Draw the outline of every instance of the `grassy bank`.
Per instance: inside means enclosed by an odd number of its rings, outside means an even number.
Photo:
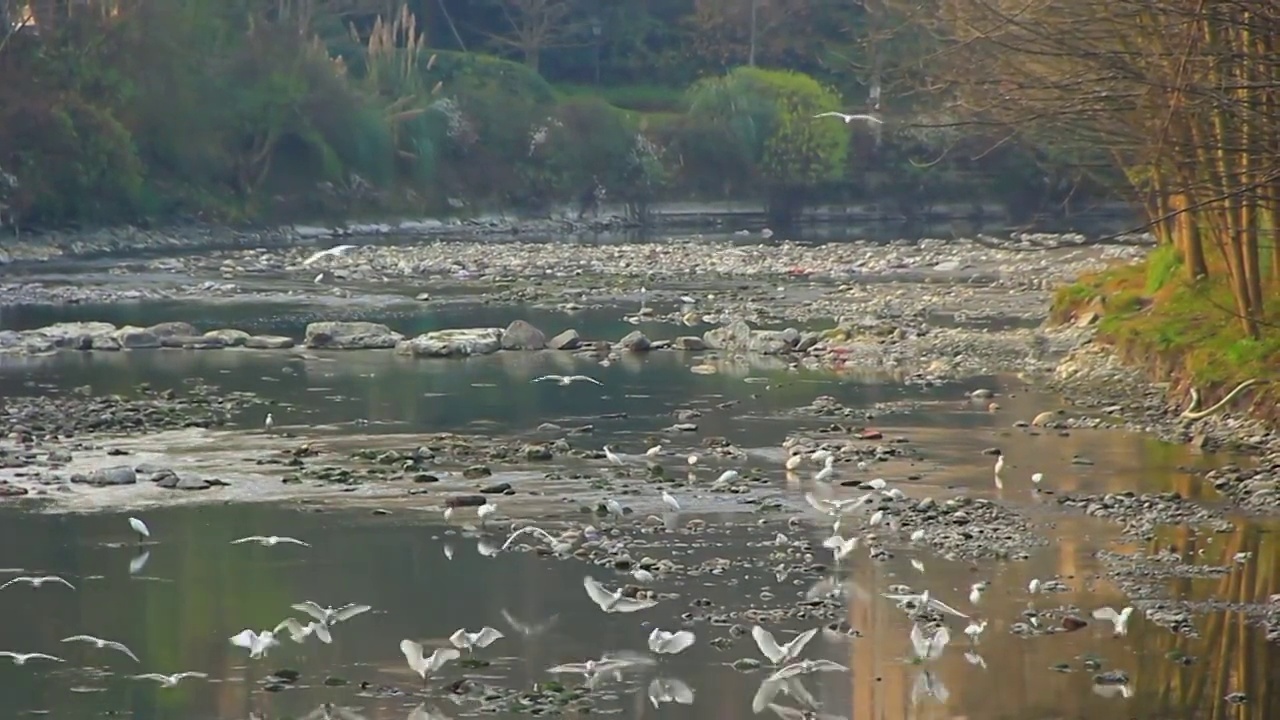
[[[1255,378],[1266,382],[1237,397],[1232,405],[1275,423],[1280,421],[1276,400],[1280,400],[1280,294],[1271,297],[1260,338],[1248,337],[1236,318],[1225,272],[1210,272],[1210,276],[1191,283],[1172,247],[1158,247],[1142,263],[1121,265],[1085,276],[1057,292],[1050,317],[1055,323],[1097,323],[1099,339],[1113,346],[1125,361],[1147,367],[1155,381],[1170,381],[1177,396],[1184,398],[1191,387],[1201,392],[1202,408],[1210,407],[1242,382]]]

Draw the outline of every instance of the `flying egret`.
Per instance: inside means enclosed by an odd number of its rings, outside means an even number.
[[[158,673],[150,673],[131,676],[133,679],[144,680],[152,680],[160,683],[160,687],[167,688],[172,688],[177,686],[180,681],[186,678],[208,678],[206,673],[194,671],[187,671],[169,675]]]
[[[818,628],[814,628],[799,634],[786,643],[781,645],[776,641],[775,636],[763,627],[757,625],[752,628],[752,636],[762,654],[775,666],[784,665],[796,659],[810,641],[818,633]]]
[[[422,644],[412,640],[405,639],[400,642],[400,648],[411,670],[422,677],[424,686],[430,676],[434,676],[448,661],[460,658],[460,652],[452,647],[438,648],[429,655],[425,654]]]
[[[1134,609],[1131,605],[1118,612],[1114,608],[1108,607],[1099,608],[1093,611],[1092,615],[1095,619],[1112,621],[1114,628],[1113,635],[1117,637],[1123,636],[1127,634],[1127,625]]]
[[[648,637],[648,647],[652,652],[660,654],[678,654],[694,644],[696,637],[694,633],[686,630],[671,632],[665,631],[655,627]]]
[[[36,652],[30,653],[21,653],[10,651],[0,651],[0,657],[9,657],[15,665],[24,665],[29,661],[33,659],[45,659],[56,662],[66,662],[62,659],[48,654]]]
[[[136,662],[141,662],[135,653],[122,643],[107,640],[89,635],[75,635],[60,640],[64,643],[73,642],[84,642],[93,645],[99,649],[111,649],[125,654]]]
[[[623,596],[624,588],[620,588],[612,593],[605,589],[600,583],[590,576],[585,576],[583,580],[584,587],[591,600],[602,610],[607,613],[629,613],[651,608],[657,604],[657,600],[632,598]]]
[[[874,124],[883,124],[883,120],[874,115],[868,114],[848,114],[835,111],[831,111],[813,115],[814,119],[829,117],[836,117],[841,118],[847,125],[855,120],[862,120],[870,122]]]
[[[476,648],[482,649],[505,637],[503,633],[489,626],[485,626],[479,631],[472,633],[463,628],[456,630],[449,638],[450,643],[455,647],[461,650],[466,650],[472,654]]]
[[[272,547],[279,544],[294,544],[305,547],[311,547],[310,544],[292,537],[278,536],[273,535],[269,536],[255,536],[244,537],[230,542],[233,544],[257,543],[266,547]]]
[[[940,656],[950,640],[950,633],[946,627],[941,625],[931,637],[925,638],[921,625],[914,623],[910,632],[910,638],[913,649],[912,662],[919,663],[935,659]]]
[[[577,381],[588,382],[601,386],[604,384],[591,377],[584,375],[574,375],[566,376],[555,374],[549,374],[531,380],[532,383],[549,381],[553,381],[562,386],[568,386]]]
[[[37,589],[41,587],[46,583],[57,583],[62,584],[73,590],[76,587],[60,576],[52,575],[44,576],[19,576],[11,579],[0,586],[0,591],[14,584],[29,584],[33,589]]]
[[[358,246],[347,244],[343,244],[317,252],[302,261],[302,266],[309,266],[321,259],[325,257],[336,257],[356,248]]]
[[[228,639],[232,645],[249,650],[249,657],[253,659],[266,657],[270,650],[279,644],[274,635],[274,630],[264,630],[259,633],[250,629],[246,629]]]

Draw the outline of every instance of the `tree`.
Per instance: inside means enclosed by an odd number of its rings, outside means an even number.
[[[1274,248],[1280,213],[1280,21],[1280,6],[1268,0],[1235,0],[1231,2],[1123,0],[936,0],[925,4],[898,2],[897,9],[936,34],[945,48],[930,59],[927,72],[952,95],[952,105],[971,121],[1003,127],[1010,137],[1025,136],[1107,150],[1147,206],[1151,229],[1161,242],[1175,247],[1190,281],[1220,271],[1231,288],[1235,315],[1246,335],[1257,338],[1263,326],[1265,288],[1280,285],[1280,254]],[[1267,281],[1260,261],[1266,248],[1272,259]]]
[[[725,76],[701,81],[690,90],[690,116],[703,122],[717,125],[732,137],[741,155],[754,170],[766,192],[770,221],[780,226],[790,224],[805,204],[809,191],[840,176],[848,147],[849,131],[845,124],[813,119],[814,114],[840,108],[840,97],[810,77],[799,73],[740,67]]]
[[[537,70],[542,52],[548,49],[575,44],[580,41],[581,35],[588,23],[578,15],[578,8],[574,0],[495,0],[507,29],[501,32],[490,33],[490,37],[501,46],[505,46],[518,52],[527,66]]]

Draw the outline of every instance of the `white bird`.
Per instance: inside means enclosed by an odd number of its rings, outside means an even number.
[[[835,472],[834,463],[834,459],[832,456],[828,455],[823,468],[814,475],[814,480],[818,482],[826,482],[832,478]]]
[[[313,280],[314,284],[321,284],[326,278],[327,273],[322,271],[315,276]]]
[[[829,660],[805,660],[789,664],[779,669],[766,678],[765,682],[779,682],[802,675],[820,672],[847,672],[849,668]]]
[[[1044,474],[1040,472],[1032,473],[1031,479],[1034,485],[1034,487],[1038,489],[1044,478]]]
[[[839,564],[857,549],[859,543],[859,539],[856,535],[846,539],[838,535],[833,535],[822,542],[823,547],[832,550],[835,562]]]
[[[590,576],[585,576],[583,580],[584,587],[590,599],[606,613],[629,613],[651,608],[658,603],[654,600],[623,597],[623,587],[611,593],[604,588],[600,583]]]
[[[9,651],[0,651],[0,657],[7,657],[11,659],[14,665],[22,666],[32,659],[45,659],[56,662],[65,662],[64,660],[55,656],[37,652],[31,653],[21,653]]]
[[[325,608],[312,601],[305,601],[291,606],[295,610],[305,613],[325,625],[330,626],[343,622],[371,610],[371,606],[353,603],[337,609],[331,607]]]
[[[757,624],[752,629],[752,636],[762,654],[774,665],[784,665],[796,659],[810,641],[818,633],[818,628],[814,628],[799,634],[783,645],[779,645],[772,633]]]
[[[983,593],[988,587],[988,583],[984,581],[982,582],[972,583],[969,595],[969,601],[976,606],[980,601]]]
[[[482,524],[486,521],[487,517],[493,514],[497,511],[496,504],[488,502],[485,504],[480,506],[477,510],[477,515]]]
[[[669,492],[664,489],[661,494],[662,501],[672,510],[676,512],[680,512],[681,508],[679,501]]]
[[[246,629],[228,639],[232,645],[249,650],[249,657],[253,659],[264,657],[268,654],[271,648],[278,646],[279,642],[275,639],[273,630],[263,630],[260,634],[250,629]]]
[[[30,584],[35,590],[41,587],[46,583],[52,582],[62,584],[74,590],[75,586],[70,583],[66,580],[56,575],[47,575],[45,576],[19,576],[11,579],[0,586],[0,591],[14,584]]]
[[[873,513],[869,520],[869,526],[874,527],[878,525],[885,517],[885,510],[878,510],[874,513]]]
[[[589,382],[601,386],[604,384],[591,377],[584,375],[574,375],[566,376],[555,374],[550,374],[530,380],[534,383],[548,381],[553,381],[562,386],[567,386],[577,381]]]
[[[941,655],[950,639],[949,630],[944,626],[939,627],[931,637],[925,639],[921,625],[914,623],[910,632],[910,638],[913,649],[912,661],[918,663],[935,659]]]
[[[589,688],[600,675],[612,672],[616,673],[623,669],[635,665],[632,661],[605,657],[598,660],[590,660],[580,663],[569,663],[558,665],[548,669],[549,673],[570,673],[583,675],[586,679]]]
[[[656,578],[651,572],[642,568],[636,568],[630,575],[638,582],[646,584],[650,584],[654,582]]]
[[[924,529],[920,528],[912,532],[910,536],[910,542],[915,543],[919,542],[924,539],[926,534]]]
[[[833,111],[816,114],[813,118],[836,117],[841,118],[847,125],[854,120],[862,120],[870,122],[874,124],[883,124],[883,120],[874,115],[868,114],[849,114]]]
[[[604,502],[607,513],[615,518],[615,519],[620,518],[625,514],[625,510],[621,504],[615,499],[611,498],[607,498]]]
[[[820,512],[833,517],[846,513],[851,509],[866,502],[870,497],[865,495],[859,498],[831,500],[816,497],[812,492],[806,492],[804,498],[809,505]]]
[[[469,632],[464,628],[458,629],[449,638],[450,643],[459,649],[464,649],[471,653],[478,648],[482,649],[496,641],[505,637],[503,633],[489,626],[485,626],[481,630],[474,633]]]
[[[423,645],[413,640],[405,639],[400,642],[400,649],[404,655],[411,670],[421,676],[425,685],[429,676],[434,676],[448,661],[460,658],[460,653],[457,649],[449,647],[438,648],[429,655],[425,655]]]
[[[60,640],[64,643],[71,642],[83,642],[91,644],[100,649],[109,649],[118,651],[128,656],[136,662],[141,662],[135,653],[122,643],[107,640],[89,635],[75,635]]]
[[[454,510],[452,506],[446,506],[443,510],[443,518],[445,522],[449,522],[453,514]]]
[[[695,466],[699,463],[700,459],[699,455],[696,453],[691,453],[687,458],[687,464],[691,467]]]
[[[883,594],[884,597],[902,605],[913,605],[917,607],[929,607],[967,620],[969,616],[931,596],[927,589],[918,594]]]
[[[804,455],[796,454],[788,457],[784,465],[786,470],[791,471],[797,470],[804,461]]]
[[[160,687],[169,688],[176,687],[180,681],[186,678],[208,678],[206,673],[194,671],[187,671],[170,675],[166,675],[158,673],[150,673],[131,676],[133,679],[146,680],[152,680],[160,683]]]
[[[139,543],[150,537],[150,531],[146,524],[141,520],[135,517],[128,518],[128,522],[132,530],[138,535]]]
[[[540,634],[550,628],[558,620],[559,614],[554,614],[544,621],[537,623],[527,623],[519,620],[510,614],[511,613],[504,608],[500,611],[504,619],[514,630],[523,635],[528,636],[534,636]]]
[[[1040,590],[1042,585],[1041,581],[1037,578],[1033,578],[1028,584],[1028,592],[1033,595],[1038,593]]]
[[[663,450],[663,446],[660,444],[651,447],[646,450],[645,455],[650,458],[659,456]]]
[[[321,259],[325,257],[335,257],[356,248],[358,246],[347,244],[341,244],[315,253],[302,261],[302,266],[309,266]]]
[[[987,625],[986,619],[981,621],[971,621],[964,631],[965,635],[968,636],[971,641],[976,643],[978,638],[985,629]]]
[[[289,632],[291,641],[300,644],[313,635],[324,644],[332,644],[332,636],[328,626],[318,620],[314,620],[306,625],[302,624],[294,618],[290,617],[284,620],[275,628],[274,632],[278,633],[281,629],[285,629]]]
[[[716,482],[719,483],[727,483],[735,481],[739,479],[740,475],[738,471],[730,469],[723,472],[718,478]]]
[[[913,568],[919,572],[924,573],[925,571],[925,567],[922,561],[916,558],[913,558],[909,560]]]
[[[829,460],[834,461],[834,456],[830,451],[823,449],[819,449],[810,454],[809,459],[816,464],[826,464]]]
[[[271,547],[281,543],[290,544],[294,544],[310,548],[310,544],[292,537],[278,536],[258,536],[254,535],[234,540],[229,544],[241,544],[253,542],[257,543],[266,547]]]
[[[525,534],[535,534],[543,539],[554,548],[559,544],[559,541],[549,533],[542,529],[532,525],[528,525],[513,532],[507,539],[501,547],[500,550],[504,551],[513,543],[515,539]]]
[[[1003,483],[1001,475],[1005,464],[1005,460],[1003,454],[998,450],[996,451],[997,459],[994,466],[994,477],[996,486],[999,490],[1003,488]]]
[[[659,629],[655,627],[648,637],[648,647],[652,652],[660,654],[678,654],[694,644],[696,637],[694,633],[686,630],[670,632]]]
[[[1134,609],[1132,606],[1128,606],[1118,613],[1113,607],[1105,607],[1094,610],[1092,614],[1095,619],[1112,621],[1114,627],[1114,636],[1123,636],[1127,634],[1127,625]]]
[[[876,491],[882,490],[887,486],[887,482],[882,478],[876,478],[866,483],[869,488]]]
[[[665,703],[672,702],[682,705],[690,705],[694,702],[695,694],[692,688],[685,682],[677,678],[661,678],[655,677],[650,682],[647,689],[647,695],[655,710]]]
[[[264,430],[269,433],[272,432],[275,426],[275,422],[274,417],[272,413],[268,412],[264,419]]]
[[[613,451],[608,444],[602,447],[606,457],[611,463],[620,466],[624,464],[623,459],[615,453]]]

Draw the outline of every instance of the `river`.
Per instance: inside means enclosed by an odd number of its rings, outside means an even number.
[[[167,497],[153,488],[104,489],[120,506],[22,499],[0,506],[0,581],[23,574],[57,574],[76,587],[14,585],[0,591],[0,650],[50,653],[65,661],[0,662],[0,715],[128,716],[139,719],[516,717],[585,711],[632,719],[771,716],[871,718],[1266,718],[1280,711],[1267,687],[1272,651],[1263,632],[1230,608],[1195,615],[1194,636],[1172,632],[1136,611],[1122,638],[1090,611],[1132,604],[1098,555],[1175,547],[1193,565],[1224,567],[1211,577],[1156,577],[1163,596],[1185,601],[1251,602],[1278,592],[1273,527],[1236,517],[1230,534],[1163,525],[1145,542],[1108,521],[1057,506],[1061,493],[1174,492],[1216,508],[1220,500],[1187,470],[1231,461],[1122,431],[1042,431],[1018,425],[1061,401],[1008,373],[913,385],[889,374],[794,370],[772,358],[723,358],[715,374],[689,372],[699,359],[680,353],[629,354],[603,368],[583,357],[548,351],[438,360],[408,359],[385,351],[287,352],[229,349],[75,353],[2,359],[0,394],[132,394],[139,383],[181,393],[198,383],[256,395],[222,430],[199,431],[200,442],[163,435],[94,439],[75,455],[127,463],[157,460],[181,473],[194,469],[228,479],[232,487]],[[831,528],[804,503],[818,465],[783,472],[784,437],[848,433],[834,424],[870,429],[867,444],[887,449],[864,469],[842,462],[833,489],[881,477],[913,498],[977,497],[1017,510],[1047,542],[1017,561],[962,557],[881,529],[866,530],[886,552],[876,561],[860,549],[835,569],[822,543]],[[354,484],[311,495],[282,491],[281,450],[312,442],[340,455],[363,448],[408,447],[441,433],[529,442],[563,437],[577,453],[544,467],[490,462],[493,474],[475,482],[445,471],[438,482]],[[164,301],[128,304],[9,307],[0,312],[0,329],[24,330],[62,321],[91,320],[143,325],[168,321],[300,337],[308,321],[334,318],[333,307],[287,303]],[[454,326],[502,326],[520,317],[553,334],[571,326],[587,337],[617,338],[638,327],[621,319],[634,308],[614,303],[567,314],[546,307],[459,302],[435,307],[409,304],[352,310],[346,316],[386,323],[407,335]],[[532,552],[481,553],[504,539],[510,518],[558,531],[591,523],[631,556],[670,560],[678,568],[642,583],[616,564],[617,552],[561,557]],[[950,618],[951,641],[936,660],[910,664],[912,619],[883,595],[896,583],[922,589],[987,625],[975,643],[963,634],[969,620]],[[244,629],[271,629],[305,599],[329,606],[365,602],[373,610],[333,626],[333,644],[283,639],[265,658],[252,659],[227,639]],[[747,632],[758,621],[781,638],[824,625],[802,657],[839,662],[848,671],[812,673],[770,698],[758,692],[772,669],[742,668],[743,657],[767,663]],[[635,665],[579,691],[580,677],[548,674],[549,667],[622,651],[643,653],[652,628],[695,632],[692,648]],[[455,630],[487,625],[506,635],[475,654],[482,667],[450,663],[424,687],[398,649],[403,638],[440,648]],[[660,593],[657,605],[636,613],[601,613],[582,588],[585,574],[607,586],[648,585]],[[443,499],[502,481],[512,485],[483,524],[469,508],[443,518]],[[1020,634],[1030,611],[1056,627],[1063,615],[1088,619],[1077,632]],[[122,642],[140,657],[60,640],[82,632]],[[824,605],[805,593],[829,574],[841,579],[844,595]],[[635,511],[620,519],[589,514],[603,491]],[[243,536],[273,534],[301,539],[310,546],[231,544]],[[728,468],[751,479],[742,492],[717,492],[712,481]],[[803,410],[820,395],[857,412],[826,417]],[[546,373],[591,375],[603,385],[529,382]],[[169,689],[134,674],[204,672]],[[1065,592],[1029,594],[1032,578],[1065,582]],[[992,447],[1007,457],[1002,489],[993,484]],[[126,520],[143,517],[152,535],[141,545]],[[663,511],[659,486],[681,499],[679,514]],[[621,468],[591,454],[606,444],[622,455]],[[994,391],[999,407],[967,398],[978,387]],[[1127,683],[1098,684],[1096,674],[1123,670]],[[967,596],[979,580],[990,584],[976,604]],[[697,477],[685,478],[691,452],[700,455]],[[742,454],[716,455],[722,437]],[[654,338],[676,332],[642,322]],[[665,448],[655,460],[643,455],[657,441]],[[1043,488],[1032,488],[1031,473],[1044,472]]]

